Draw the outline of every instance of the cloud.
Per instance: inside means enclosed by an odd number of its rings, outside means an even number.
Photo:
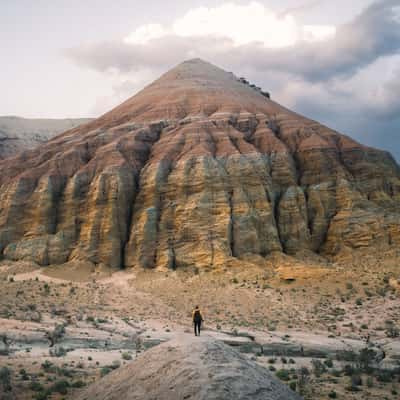
[[[343,124],[335,121],[346,121],[353,131],[375,125],[376,137],[381,136],[379,125],[370,121],[389,119],[396,122],[400,109],[400,8],[397,0],[378,0],[363,10],[354,19],[343,25],[335,26],[317,23],[304,25],[299,17],[304,8],[316,6],[318,2],[314,1],[305,4],[299,8],[278,14],[258,2],[244,4],[226,3],[214,8],[201,7],[190,10],[167,26],[152,24],[140,26],[120,40],[83,45],[66,51],[67,56],[81,66],[115,76],[117,81],[114,86],[115,98],[119,100],[128,90],[120,91],[117,86],[125,82],[149,82],[159,76],[162,72],[186,59],[200,57],[238,74],[243,75],[272,92],[273,97],[287,106],[323,122],[333,122],[334,127],[342,128]],[[123,87],[137,89],[138,85],[127,84]],[[396,127],[386,122],[386,126]]]
[[[124,37],[124,43],[131,44],[139,44],[143,45],[147,43],[151,40],[165,36],[167,32],[162,25],[158,24],[148,24],[142,26],[138,28],[133,32],[129,34],[125,39]]]
[[[375,112],[378,116],[390,119],[400,117],[400,66],[393,74],[389,80],[385,82],[382,86],[378,87],[376,91],[373,92],[368,100],[367,104],[370,106],[371,112]]]
[[[320,40],[335,34],[335,27],[330,25],[313,27],[314,26],[302,26],[289,12],[280,17],[260,3],[253,2],[247,5],[238,5],[230,3],[213,8],[207,8],[203,7],[192,10],[173,24],[172,30],[175,35],[182,37],[193,37],[206,36],[225,37],[231,39],[233,47],[256,42],[267,48],[278,48],[293,45],[301,40],[310,41]]]
[[[287,15],[300,15],[304,13],[309,12],[309,10],[321,5],[322,4],[326,2],[326,0],[310,0],[312,1],[308,1],[296,6],[287,8],[282,12],[278,14],[279,17]]]
[[[123,40],[92,44],[67,50],[67,55],[79,64],[102,71],[113,70],[124,72],[138,70],[145,67],[157,67],[174,64],[191,57],[197,56],[216,62],[240,67],[248,65],[257,70],[282,70],[295,75],[304,77],[311,81],[326,80],[338,75],[350,75],[380,57],[398,52],[400,48],[400,24],[397,20],[397,0],[381,0],[370,6],[350,23],[337,27],[326,25],[302,25],[292,16],[286,13],[284,17],[279,17],[260,3],[255,2],[242,6],[229,3],[215,8],[197,8],[178,19],[168,28],[154,23],[137,28]]]
[[[239,5],[232,3],[227,3],[214,8],[200,7],[189,11],[184,15],[176,20],[170,27],[165,27],[159,24],[149,24],[139,27],[125,38],[124,42],[130,44],[147,44],[153,39],[157,39],[167,36],[175,36],[183,38],[203,37],[230,38],[232,46],[238,46],[256,42],[268,48],[277,48],[292,45],[302,40],[310,42],[324,39],[335,35],[335,27],[331,25],[307,25],[302,27],[289,11],[278,15],[259,3],[253,2],[246,5]]]

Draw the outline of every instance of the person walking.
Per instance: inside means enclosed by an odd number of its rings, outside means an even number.
[[[196,306],[192,313],[192,318],[194,326],[194,330],[195,336],[200,336],[201,326],[203,319],[199,306]]]

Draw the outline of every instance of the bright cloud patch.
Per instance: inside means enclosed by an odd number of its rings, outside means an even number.
[[[313,41],[326,40],[331,38],[335,36],[336,32],[336,27],[332,26],[322,25],[306,25],[303,29],[304,36],[304,40],[309,41]]]
[[[304,26],[298,23],[294,17],[289,14],[283,16],[279,16],[258,2],[253,2],[247,5],[240,5],[229,3],[213,8],[202,7],[191,10],[173,23],[171,27],[166,28],[158,24],[151,24],[140,27],[124,39],[126,43],[144,44],[153,39],[157,39],[169,34],[181,37],[200,37],[208,36],[223,37],[232,40],[234,46],[246,45],[253,42],[257,42],[268,48],[278,48],[293,45],[300,41],[306,41],[310,42],[327,39],[335,35],[336,30],[335,26],[327,25],[308,25]]]
[[[163,36],[167,33],[165,29],[159,24],[148,24],[140,27],[126,37],[124,40],[125,43],[136,44],[146,44],[150,40],[158,38]]]

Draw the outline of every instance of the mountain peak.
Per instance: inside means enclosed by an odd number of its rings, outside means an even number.
[[[191,80],[195,82],[198,80],[213,82],[223,84],[223,82],[230,81],[232,83],[236,80],[235,76],[212,64],[199,58],[195,58],[184,61],[171,69],[154,82],[155,85],[167,81],[172,81]]]
[[[244,113],[250,113],[255,114],[259,113],[276,114],[288,110],[274,102],[270,101],[268,92],[263,90],[255,85],[250,84],[246,79],[235,76],[232,72],[228,72],[210,63],[199,58],[194,58],[183,62],[171,69],[141,91],[110,112],[104,115],[101,120],[104,124],[107,120],[118,121],[124,120],[147,121],[156,120],[161,114],[170,119],[178,119],[189,116],[209,115],[217,113],[231,113],[237,115]]]
[[[245,80],[199,59],[181,63],[121,105],[94,121],[66,132],[34,150],[0,162],[0,256],[14,260],[31,260],[43,265],[64,263],[78,258],[115,267],[174,268],[243,265],[244,259],[263,264],[262,258],[275,252],[291,254],[313,254],[330,259],[355,252],[359,249],[377,254],[400,245],[400,174],[398,166],[387,153],[367,147],[316,122],[300,116],[272,101]]]

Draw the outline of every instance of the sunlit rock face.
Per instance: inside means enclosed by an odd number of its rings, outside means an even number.
[[[94,121],[68,131],[35,149],[14,158],[0,162],[0,251],[3,257],[14,260],[29,259],[43,265],[63,263],[73,259],[83,259],[116,267],[140,267],[147,268],[221,265],[231,259],[253,255],[266,256],[275,250],[294,255],[304,251],[329,256],[362,248],[374,250],[400,245],[400,169],[389,153],[364,146],[314,121],[309,120],[281,106],[229,73],[196,58],[182,63],[118,107]]]

